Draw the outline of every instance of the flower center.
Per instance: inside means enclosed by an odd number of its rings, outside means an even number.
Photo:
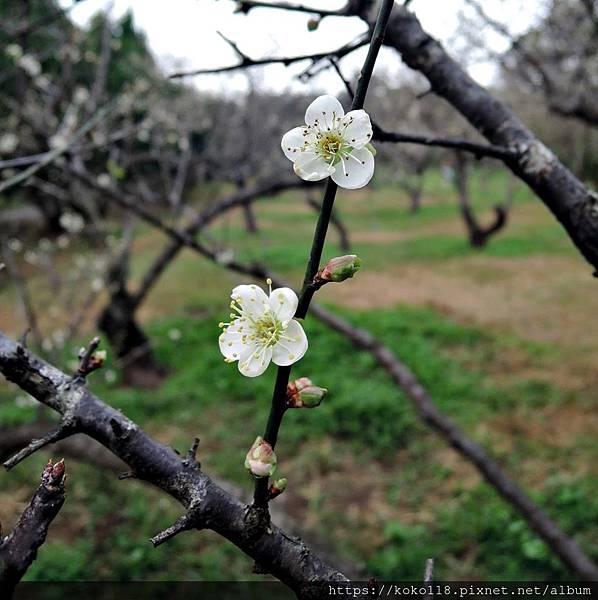
[[[343,137],[336,131],[331,131],[329,132],[323,133],[317,142],[317,152],[328,162],[333,161],[334,165],[350,147],[345,141]]]
[[[255,339],[261,345],[267,347],[276,345],[284,331],[283,325],[281,321],[277,319],[273,313],[269,311],[254,322],[253,326]]]

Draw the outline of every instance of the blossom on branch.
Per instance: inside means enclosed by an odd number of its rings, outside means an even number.
[[[239,371],[245,376],[254,377],[261,375],[272,361],[279,366],[291,365],[303,357],[308,347],[308,341],[302,326],[293,318],[298,307],[298,298],[294,291],[289,288],[271,289],[271,280],[268,280],[269,296],[257,285],[240,285],[234,288],[231,295],[232,301],[230,305],[234,312],[230,314],[231,322],[219,324],[224,330],[219,337],[219,346],[226,362],[238,362]]]
[[[372,136],[372,127],[369,116],[364,110],[353,110],[345,115],[344,110],[338,99],[330,95],[323,95],[315,99],[308,107],[305,116],[306,125],[294,128],[282,136],[281,147],[286,157],[294,163],[294,171],[301,178],[308,181],[318,181],[330,176],[338,186],[349,189],[361,188],[369,182],[374,172],[374,150],[370,143]]]

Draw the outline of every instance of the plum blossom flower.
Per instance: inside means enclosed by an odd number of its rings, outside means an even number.
[[[318,181],[330,176],[338,186],[349,189],[361,188],[369,182],[374,172],[374,151],[370,143],[372,136],[372,128],[369,116],[364,110],[353,110],[346,114],[337,98],[330,95],[322,95],[314,100],[307,108],[305,116],[306,125],[294,128],[282,136],[281,147],[286,157],[294,163],[294,171],[301,178],[308,181]]]
[[[230,323],[219,323],[223,331],[219,337],[219,346],[226,362],[238,362],[238,370],[247,377],[255,377],[261,375],[266,369],[271,361],[280,366],[290,365],[301,359],[307,351],[308,341],[302,326],[293,318],[298,307],[298,298],[294,291],[285,287],[272,290],[270,278],[268,280],[269,296],[257,285],[239,285],[232,290],[230,306],[234,312],[230,315],[231,319]]]

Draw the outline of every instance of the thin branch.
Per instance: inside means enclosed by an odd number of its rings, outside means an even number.
[[[42,437],[37,439],[33,439],[29,444],[4,462],[3,465],[5,469],[10,470],[25,459],[44,447],[66,438],[73,434],[72,429],[67,426],[62,425],[52,430]]]
[[[68,151],[78,141],[93,129],[99,123],[106,117],[110,110],[114,105],[116,101],[110,101],[96,112],[93,116],[76,131],[71,138],[61,145],[46,154],[44,158],[5,181],[0,184],[0,193],[2,193],[32,176],[40,170],[53,162]]]
[[[383,130],[379,127],[374,127],[373,139],[379,141],[384,142],[403,143],[462,150],[472,154],[477,158],[486,157],[496,158],[502,160],[515,159],[519,156],[519,152],[515,148],[511,148],[487,144],[480,144],[461,139],[445,138],[425,135],[409,134],[397,132],[390,132]]]
[[[294,63],[309,60],[315,61],[331,57],[335,57],[339,59],[351,53],[361,47],[367,44],[367,39],[360,38],[356,41],[349,42],[338,49],[324,52],[284,57],[275,57],[256,59],[251,58],[240,50],[236,44],[224,37],[227,42],[241,59],[239,63],[223,67],[200,69],[176,72],[168,76],[170,79],[174,79],[200,75],[224,73],[246,68],[274,64],[281,64],[288,66]]]
[[[296,12],[300,12],[314,15],[318,15],[323,18],[330,16],[343,16],[347,14],[347,8],[342,8],[338,10],[328,10],[310,7],[298,4],[289,3],[285,2],[279,3],[268,2],[259,0],[239,0],[236,12],[241,12],[247,14],[252,8],[264,8],[277,9]]]
[[[454,149],[459,149],[474,154],[476,158],[487,157],[497,158],[503,160],[511,158],[517,158],[518,154],[515,149],[485,144],[479,144],[460,139],[443,138],[434,136],[413,134],[408,134],[397,132],[390,132],[385,130],[372,120],[373,136],[373,140],[384,142],[415,144],[436,147],[440,147]],[[337,61],[332,57],[329,62],[341,80],[349,96],[353,98],[354,92],[350,83],[344,76]]]
[[[313,282],[319,267],[338,187],[335,182],[329,179],[325,189],[318,221],[315,228],[313,239],[295,317],[303,320],[306,316],[313,296],[317,288]],[[361,71],[351,109],[356,110],[363,108],[368,88],[394,2],[394,0],[383,0],[380,5],[367,54]],[[280,427],[286,410],[286,395],[292,366],[280,366],[278,370],[273,392],[270,411],[263,439],[273,448],[276,444]],[[256,480],[254,495],[254,507],[259,510],[267,510],[269,499],[267,476]]]

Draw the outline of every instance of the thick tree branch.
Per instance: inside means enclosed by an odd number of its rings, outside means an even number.
[[[228,539],[259,563],[265,565],[270,573],[288,585],[301,597],[310,598],[309,582],[347,581],[342,574],[324,563],[301,542],[290,537],[273,524],[268,531],[253,527],[246,506],[233,498],[199,469],[198,465],[180,457],[172,449],[157,442],[121,413],[105,404],[87,390],[80,380],[74,379],[20,347],[0,332],[0,370],[8,380],[13,382],[43,403],[63,415],[70,414],[75,432],[85,434],[101,443],[127,464],[137,478],[153,484],[183,504],[188,509],[187,516],[193,519],[193,528],[209,528]]]
[[[532,134],[509,108],[474,81],[455,61],[451,59],[440,44],[423,30],[415,15],[397,5],[393,11],[385,39],[385,43],[399,52],[407,65],[426,76],[434,92],[446,99],[483,135],[494,145],[514,149],[519,157],[505,159],[505,164],[521,179],[528,184],[562,224],[572,240],[589,263],[598,271],[598,196],[574,176],[543,143]],[[366,13],[361,13],[362,18],[370,19]]]
[[[37,551],[45,541],[49,527],[63,505],[65,497],[64,492],[65,469],[63,460],[55,464],[50,461],[42,474],[40,486],[9,536],[3,538],[0,527],[0,595],[3,599],[10,600],[16,586],[37,556]]]

